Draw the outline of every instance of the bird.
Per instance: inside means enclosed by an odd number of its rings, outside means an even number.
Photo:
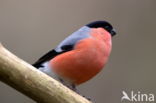
[[[32,65],[48,75],[61,82],[61,83],[74,91],[77,91],[76,87],[81,84],[89,80],[99,73],[104,67],[106,64],[110,55],[112,47],[112,37],[117,34],[116,33],[115,29],[113,27],[109,22],[103,20],[101,21],[94,21],[89,23],[84,26],[83,26],[75,32],[70,35],[66,38],[53,49],[51,50],[40,58],[33,64]]]

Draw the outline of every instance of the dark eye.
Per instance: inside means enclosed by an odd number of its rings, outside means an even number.
[[[108,29],[109,27],[110,26],[105,26],[105,29]]]
[[[105,26],[104,28],[109,32],[113,29],[109,26]]]

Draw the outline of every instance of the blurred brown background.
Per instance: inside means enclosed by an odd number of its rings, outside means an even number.
[[[114,27],[119,34],[113,38],[113,50],[108,63],[104,70],[100,73],[93,79],[79,87],[80,92],[86,96],[92,98],[93,101],[97,103],[121,103],[122,92],[123,90],[128,93],[133,90],[136,92],[139,91],[142,93],[154,93],[156,97],[156,31],[156,4],[155,0],[87,0],[61,0],[63,1],[55,0],[0,0],[0,40],[3,44],[6,47],[12,52],[21,58],[30,63],[32,63],[45,53],[56,46],[56,45],[66,37],[87,23],[97,20],[106,20],[110,22]],[[0,103],[35,103],[35,102],[22,94],[4,84],[0,82]],[[128,101],[123,101],[125,103]]]

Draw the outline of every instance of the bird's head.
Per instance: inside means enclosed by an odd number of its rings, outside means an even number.
[[[95,21],[93,22],[92,22],[86,25],[87,26],[91,28],[102,28],[109,32],[111,35],[112,36],[116,35],[116,32],[112,25],[106,21]]]

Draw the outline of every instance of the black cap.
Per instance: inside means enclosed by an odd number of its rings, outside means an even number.
[[[105,21],[94,21],[96,22],[92,22],[86,25],[87,26],[91,28],[99,28],[99,27],[103,28],[108,31],[111,35],[112,36],[116,35],[116,32],[113,28],[111,24]]]

